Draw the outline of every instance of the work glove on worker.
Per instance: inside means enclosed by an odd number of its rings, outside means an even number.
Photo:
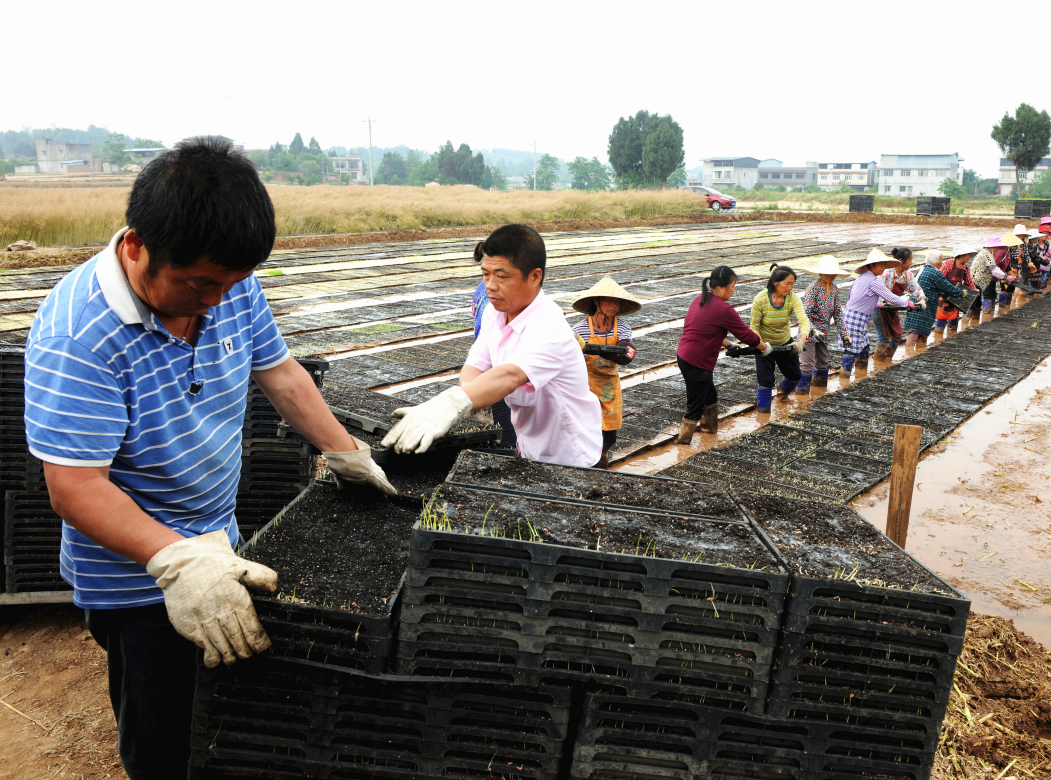
[[[352,436],[358,450],[342,452],[323,452],[328,468],[336,479],[337,487],[344,489],[348,484],[368,485],[387,495],[396,495],[398,491],[389,483],[383,470],[371,457],[370,445]]]
[[[798,355],[802,354],[804,350],[805,346],[805,339],[801,337],[792,342],[792,350],[793,354]]]
[[[907,307],[909,310],[913,310],[916,308],[916,304],[911,300],[907,300],[906,303]]]
[[[270,647],[271,642],[257,616],[246,586],[272,593],[277,589],[277,573],[263,565],[237,557],[225,531],[214,532],[185,539],[162,548],[147,563],[147,571],[163,591],[169,619],[178,633],[203,649],[206,667],[216,667],[221,659],[229,667],[239,658],[245,659]]]
[[[843,346],[848,349],[852,347],[852,343],[849,337],[846,333],[841,333],[840,338]]]
[[[764,357],[771,355],[773,352],[773,345],[768,342],[767,343],[766,349],[761,352]]]
[[[385,447],[393,447],[397,453],[417,452],[422,453],[428,450],[434,440],[444,435],[459,421],[468,415],[473,409],[473,403],[464,390],[458,386],[449,388],[433,398],[415,407],[405,407],[394,410],[393,416],[403,418],[384,438],[381,444]]]

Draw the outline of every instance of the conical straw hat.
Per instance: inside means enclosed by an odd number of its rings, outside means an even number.
[[[619,315],[625,315],[633,313],[641,309],[642,303],[623,288],[607,275],[573,302],[573,309],[590,316],[595,313],[597,306],[593,299],[600,297],[616,298],[622,301]]]
[[[901,265],[900,261],[887,255],[877,248],[873,248],[870,252],[867,259],[854,268],[854,272],[859,275],[866,270],[866,266],[878,263],[885,263],[890,265],[896,267]]]
[[[1010,233],[1006,233],[1000,238],[1004,246],[1008,247],[1019,246],[1023,243],[1015,234]]]
[[[811,273],[819,275],[847,276],[851,275],[851,271],[841,268],[837,259],[831,255],[826,255],[821,257],[816,267],[803,269]]]

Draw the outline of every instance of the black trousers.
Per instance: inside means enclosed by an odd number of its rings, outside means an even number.
[[[613,430],[607,431],[605,430],[602,432],[603,436],[602,452],[608,452],[617,441],[617,430]]]
[[[997,281],[994,277],[985,287],[982,292],[982,299],[987,300],[996,300],[997,296]]]
[[[689,420],[700,420],[705,406],[717,403],[718,395],[713,382],[713,372],[699,368],[685,361],[681,357],[677,357],[678,366],[684,378],[687,392],[687,409],[685,417]]]
[[[517,435],[511,420],[511,411],[505,401],[499,400],[491,406],[494,422],[502,428],[502,432],[501,447],[515,448],[517,441]]]
[[[183,780],[187,777],[190,743],[191,713],[195,686],[196,646],[178,634],[170,622],[164,604],[118,609],[85,609],[86,625],[100,646],[107,651],[110,699],[118,727],[118,747],[124,769],[131,780]]]
[[[797,382],[802,378],[799,356],[793,352],[773,352],[769,356],[755,355],[758,387],[773,388],[775,377],[775,364],[786,379],[792,382]]]

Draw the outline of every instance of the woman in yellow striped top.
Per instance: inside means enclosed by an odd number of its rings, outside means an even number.
[[[750,328],[772,347],[781,346],[792,343],[792,351],[773,351],[768,355],[755,356],[758,383],[757,394],[757,409],[759,413],[770,413],[776,365],[784,376],[778,386],[779,397],[787,396],[798,384],[802,377],[799,358],[810,330],[810,325],[802,300],[792,292],[797,276],[791,268],[772,264],[772,272],[766,290],[759,293],[752,302]],[[799,338],[793,343],[791,339],[790,320],[793,313],[799,326]]]

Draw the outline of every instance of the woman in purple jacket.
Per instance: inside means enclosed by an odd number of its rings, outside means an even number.
[[[689,305],[677,351],[677,362],[685,381],[687,392],[687,410],[675,443],[688,445],[697,430],[715,434],[718,429],[718,395],[713,383],[713,372],[721,347],[728,343],[725,335],[730,332],[747,345],[757,347],[767,355],[772,349],[743,322],[735,309],[727,302],[732,297],[737,279],[736,273],[727,266],[717,266],[702,284],[702,293]]]
[[[848,379],[856,361],[862,362],[867,366],[869,347],[868,325],[880,299],[894,306],[914,308],[914,303],[906,297],[896,295],[890,291],[879,277],[887,268],[897,268],[901,262],[873,247],[865,261],[855,267],[855,273],[859,275],[851,286],[845,313],[845,334],[850,342],[841,338],[843,353],[840,375],[842,380]]]

